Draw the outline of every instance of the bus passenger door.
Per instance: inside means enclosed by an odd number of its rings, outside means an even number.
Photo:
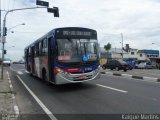
[[[55,83],[54,74],[53,75],[54,63],[54,48],[53,50],[54,46],[54,39],[55,38],[51,37],[49,38],[48,39],[48,66],[49,76],[49,80],[54,83]]]

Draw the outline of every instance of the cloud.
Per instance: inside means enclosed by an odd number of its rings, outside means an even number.
[[[6,47],[13,45],[16,47],[12,51],[18,53],[16,59],[20,59],[23,55],[24,48],[29,44],[43,35],[53,28],[62,27],[72,26],[83,27],[91,28],[97,30],[98,34],[98,39],[100,42],[101,46],[110,42],[113,47],[121,47],[121,38],[120,34],[123,33],[124,39],[124,45],[129,43],[132,48],[145,49],[152,48],[152,42],[155,42],[158,46],[154,45],[153,49],[159,49],[160,41],[159,42],[160,36],[159,34],[160,30],[160,15],[159,17],[160,9],[160,4],[159,0],[97,0],[66,0],[68,1],[60,0],[55,1],[51,0],[45,0],[50,3],[50,7],[56,6],[59,7],[60,13],[60,18],[54,18],[52,13],[47,13],[47,9],[36,9],[32,10],[18,11],[11,13],[7,16],[7,27],[9,28],[17,24],[25,22],[27,24],[24,26],[19,26],[13,29],[15,31],[14,34],[8,33]],[[2,9],[10,9],[17,8],[32,7],[36,6],[36,0],[10,0],[10,4],[8,6],[9,0],[2,0]],[[8,53],[9,57],[15,59],[15,57]],[[5,16],[3,12],[2,17]]]

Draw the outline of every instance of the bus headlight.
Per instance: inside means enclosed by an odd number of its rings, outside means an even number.
[[[54,73],[55,75],[58,74],[58,73],[64,71],[59,68],[57,66],[54,70]]]

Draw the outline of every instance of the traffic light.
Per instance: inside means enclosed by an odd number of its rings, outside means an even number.
[[[36,5],[44,6],[49,7],[49,2],[44,1],[36,0]]]
[[[7,50],[4,50],[3,53],[6,54],[7,54]]]
[[[52,8],[47,8],[47,11],[51,13],[54,13],[54,17],[59,17],[59,11],[58,7],[54,7]]]
[[[7,27],[4,27],[3,30],[3,36],[7,36]]]
[[[54,11],[54,17],[59,17],[59,11],[58,7],[53,7]]]

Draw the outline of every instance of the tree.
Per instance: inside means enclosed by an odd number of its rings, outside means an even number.
[[[106,44],[108,45],[104,45],[104,49],[108,52],[111,48],[111,44],[109,43]]]

